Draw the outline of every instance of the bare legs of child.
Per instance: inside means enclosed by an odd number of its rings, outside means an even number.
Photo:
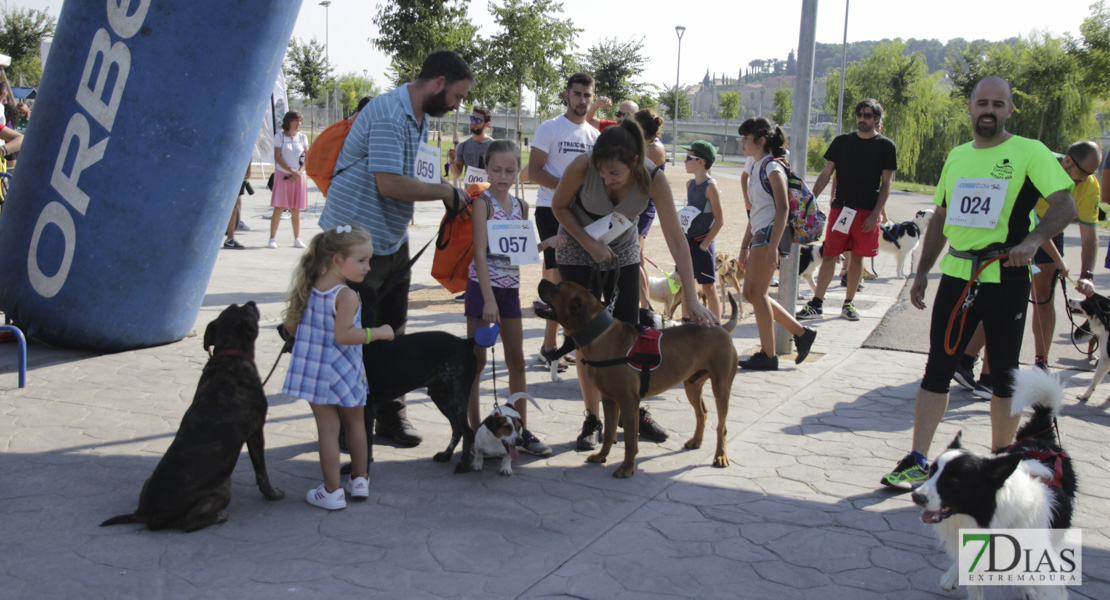
[[[340,453],[338,439],[341,422],[346,433],[348,445],[352,461],[352,468],[348,490],[353,498],[368,498],[367,478],[368,466],[366,431],[364,425],[364,406],[347,407],[332,405],[310,404],[318,428],[318,451],[324,483],[319,488],[309,491],[307,499],[311,504],[332,510],[345,508],[346,502],[340,483]]]

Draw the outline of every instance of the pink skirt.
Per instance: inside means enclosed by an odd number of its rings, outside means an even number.
[[[307,209],[308,203],[307,199],[308,179],[307,175],[303,175],[298,179],[284,179],[286,173],[276,169],[274,173],[274,187],[272,191],[271,208]]]

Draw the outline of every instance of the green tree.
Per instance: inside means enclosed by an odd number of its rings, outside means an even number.
[[[56,27],[56,19],[45,10],[15,8],[3,11],[0,32],[0,52],[11,57],[12,63],[8,70],[9,80],[19,82],[18,76],[22,75],[26,84],[32,87],[37,86],[41,77],[40,45],[43,38],[54,34]]]
[[[634,98],[640,109],[652,108],[658,110],[658,93],[655,86],[650,84],[647,86],[651,89],[642,92]]]
[[[380,94],[381,90],[374,82],[372,78],[351,73],[347,73],[338,78],[338,84],[341,94],[341,104],[344,110],[344,117],[348,116],[356,110],[358,104],[364,96],[374,97]]]
[[[495,65],[499,79],[505,84],[506,96],[511,95],[517,108],[517,143],[522,136],[520,106],[524,88],[527,87],[541,94],[548,93],[565,78],[561,68],[568,65],[565,61],[557,66],[549,57],[567,54],[580,30],[575,28],[571,20],[557,17],[562,13],[562,3],[551,0],[505,0],[502,5],[490,4],[490,9],[500,29],[490,41],[487,57],[488,64]]]
[[[722,145],[722,156],[727,148],[729,136],[729,122],[737,116],[741,102],[740,96],[738,92],[725,92],[720,95],[718,102],[718,113],[721,119],[725,120],[724,137],[724,142]]]
[[[326,58],[324,46],[319,43],[315,37],[307,42],[294,38],[290,41],[286,56],[286,72],[289,77],[289,88],[295,92],[307,98],[312,109],[311,120],[313,127],[315,123],[315,101],[327,90],[332,78],[333,69]]]
[[[1067,41],[1069,54],[1074,55],[1083,73],[1083,84],[1087,92],[1103,99],[1110,95],[1110,78],[1106,77],[1110,70],[1110,10],[1108,10],[1106,0],[1100,0],[1091,6],[1091,14],[1080,26],[1081,38],[1077,40],[1068,36]]]
[[[1042,33],[1019,39],[1015,45],[1001,43],[988,45],[972,44],[963,55],[963,60],[949,62],[956,95],[965,105],[976,82],[986,75],[997,75],[1006,78],[1013,87],[1014,112],[1006,126],[1011,133],[1040,140],[1054,150],[1062,151],[1074,141],[1091,137],[1099,131],[1094,115],[1098,98],[1097,91],[1090,88],[1090,82],[1100,77],[1105,80],[1105,71],[1088,75],[1078,54],[1069,48],[1065,40]]]
[[[643,47],[643,38],[621,42],[615,39],[607,39],[591,47],[580,59],[583,69],[592,74],[596,82],[595,91],[598,96],[608,96],[615,106],[641,93],[647,86],[632,81],[644,72],[645,59],[641,54]]]
[[[454,50],[467,58],[461,50],[472,44],[478,29],[471,23],[467,15],[469,0],[395,0],[389,3],[376,6],[377,11],[375,19],[380,35],[372,40],[374,46],[391,57],[390,79],[396,85],[414,81],[427,55],[437,49],[444,48]]]
[[[793,101],[792,97],[793,91],[787,88],[780,88],[774,92],[773,99],[773,103],[774,111],[771,115],[771,119],[775,124],[784,125],[788,123],[791,117]]]
[[[684,89],[680,87],[678,93],[678,118],[675,117],[675,104],[676,90],[675,86],[671,86],[663,85],[661,90],[658,95],[657,105],[663,112],[664,118],[670,121],[691,119],[691,106],[689,98],[685,94]]]

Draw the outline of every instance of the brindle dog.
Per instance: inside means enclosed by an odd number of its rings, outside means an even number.
[[[271,485],[265,468],[263,430],[268,404],[253,357],[258,330],[259,312],[253,301],[242,306],[231,305],[209,324],[204,335],[204,348],[212,354],[203,371],[192,403],[182,420],[174,440],[144,485],[136,512],[108,519],[102,526],[124,523],[145,523],[150,529],[177,528],[188,532],[226,521],[228,517],[226,509],[231,499],[231,476],[245,442],[254,468],[257,485],[267,500],[281,500],[285,493]]]

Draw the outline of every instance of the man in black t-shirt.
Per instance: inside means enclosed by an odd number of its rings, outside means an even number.
[[[863,258],[877,256],[880,236],[879,217],[888,198],[897,161],[896,146],[890,139],[878,133],[883,113],[880,103],[876,99],[866,98],[858,103],[855,110],[857,131],[836,137],[825,153],[827,164],[817,179],[812,190],[815,198],[820,195],[835,173],[836,187],[827,224],[822,263],[819,270],[814,298],[796,315],[798,319],[819,318],[823,312],[823,298],[833,275],[838,257],[846,251],[851,251],[848,263],[846,295],[841,314],[846,319],[856,321],[860,317],[852,302],[861,277]]]

